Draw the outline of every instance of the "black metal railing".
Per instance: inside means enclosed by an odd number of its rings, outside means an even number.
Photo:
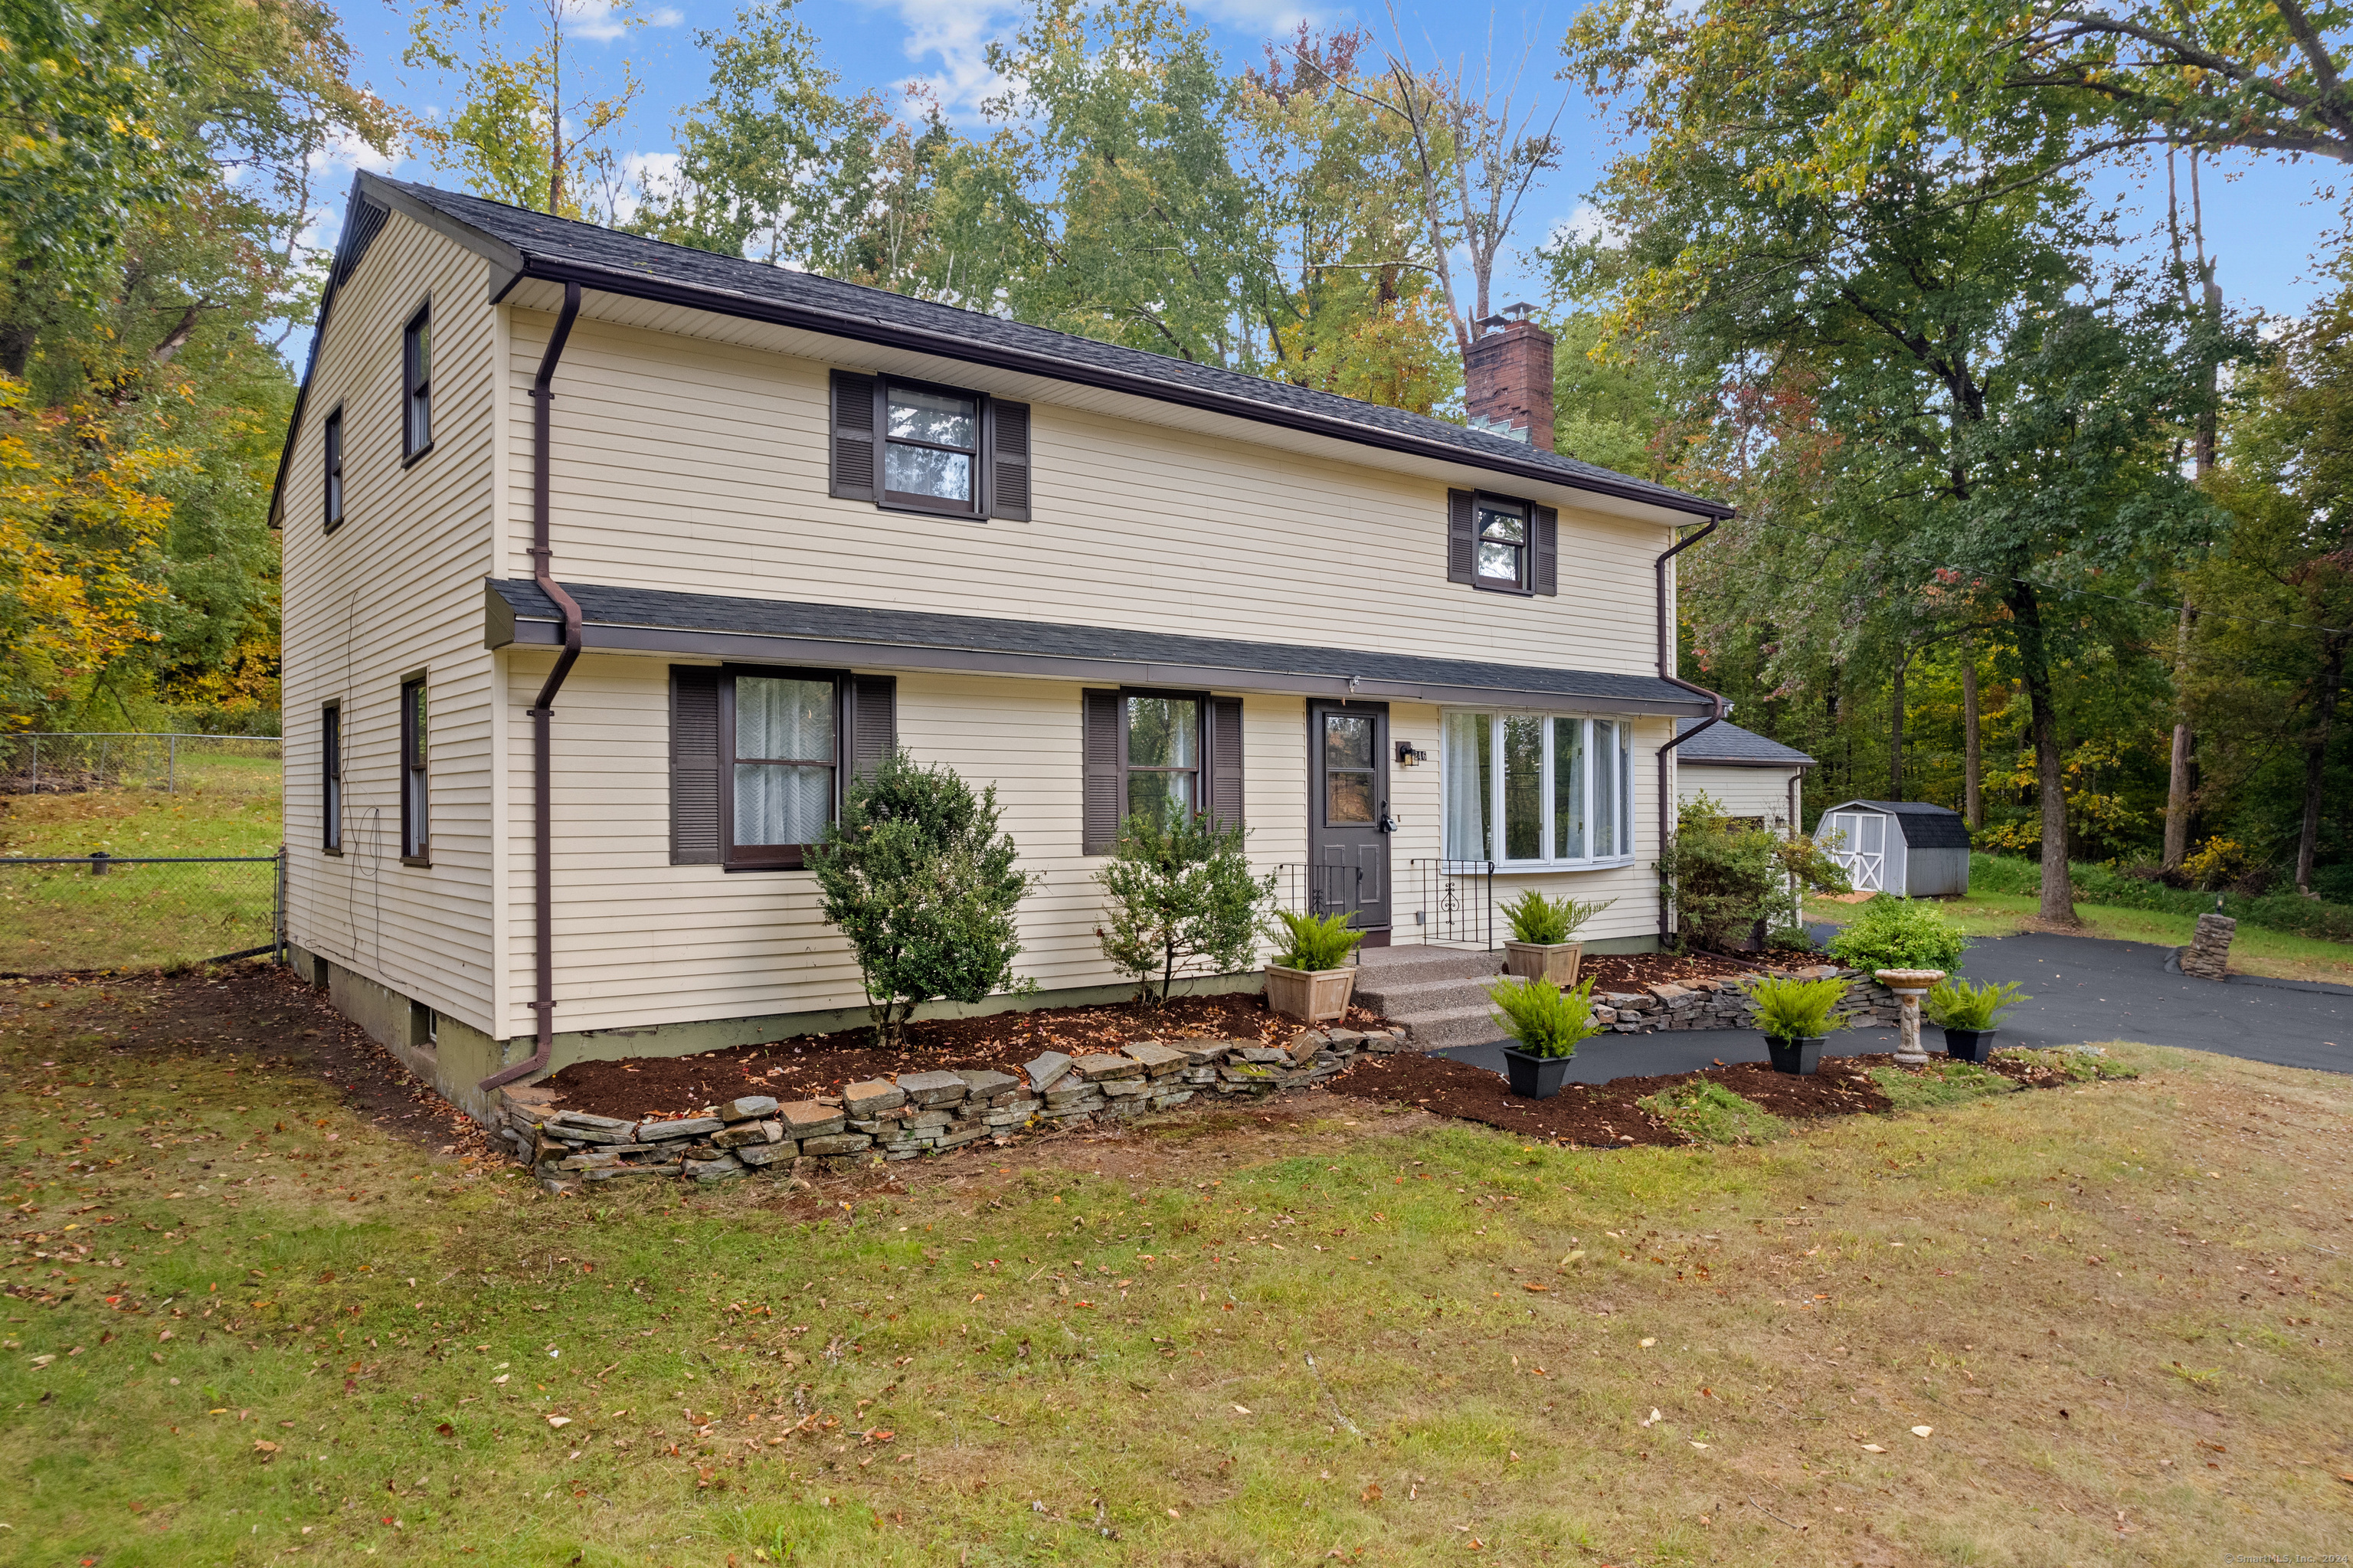
[[[30,975],[104,969],[156,969],[269,955],[282,962],[285,949],[285,862],[283,850],[273,855],[228,857],[119,857],[101,852],[81,857],[0,857],[0,973]]]
[[[1495,947],[1494,865],[1493,862],[1438,859],[1415,859],[1408,863],[1420,899],[1414,921],[1423,943],[1491,950]]]
[[[1321,916],[1335,913],[1352,913],[1361,910],[1364,872],[1361,867],[1287,862],[1277,866],[1278,884],[1277,895],[1282,907],[1294,913]]]

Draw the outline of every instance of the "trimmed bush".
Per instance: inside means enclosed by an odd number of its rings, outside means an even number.
[[[1806,836],[1790,837],[1750,826],[1729,816],[1718,803],[1703,794],[1680,807],[1677,830],[1656,864],[1663,891],[1672,903],[1680,946],[1723,951],[1734,949],[1755,935],[1760,923],[1770,932],[1786,934],[1804,925],[1799,903],[1802,891],[1843,893],[1851,889],[1845,871]]]
[[[1852,921],[1831,937],[1827,950],[1843,965],[1868,973],[1883,969],[1951,970],[1958,967],[1968,940],[1934,904],[1883,894],[1860,906]]]
[[[1260,908],[1272,895],[1275,876],[1252,877],[1244,850],[1245,828],[1239,824],[1220,828],[1206,817],[1181,814],[1171,821],[1141,813],[1126,820],[1113,859],[1094,874],[1109,903],[1105,922],[1094,929],[1101,949],[1115,968],[1137,980],[1140,1004],[1164,1006],[1179,974],[1237,971],[1247,966],[1257,938]]]

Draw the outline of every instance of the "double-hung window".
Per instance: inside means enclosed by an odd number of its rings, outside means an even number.
[[[1558,595],[1560,543],[1557,509],[1528,500],[1453,489],[1447,493],[1448,580],[1492,593],[1543,598]]]
[[[979,398],[965,394],[891,382],[886,384],[882,498],[890,503],[966,514],[977,512],[981,417]]]
[[[1622,862],[1634,854],[1631,806],[1631,726],[1629,721],[1526,714],[1452,711],[1444,717],[1441,765],[1445,803],[1444,853],[1447,859],[1537,868]]]
[[[1201,701],[1194,697],[1130,694],[1124,696],[1125,741],[1124,817],[1144,816],[1166,824],[1191,815],[1200,810]]]
[[[338,854],[343,852],[343,744],[340,703],[329,703],[322,708],[322,848],[325,853]]]
[[[973,390],[838,370],[832,375],[828,494],[898,510],[926,512],[958,517],[1027,520],[1030,517],[1030,407]]]
[[[1242,702],[1235,697],[1143,690],[1091,690],[1082,694],[1082,715],[1083,770],[1082,836],[1083,853],[1113,853],[1127,820],[1141,817],[1166,824],[1201,814],[1224,826],[1241,822],[1243,812]]]
[[[430,304],[420,308],[404,330],[403,355],[403,462],[413,461],[426,454],[433,445],[432,418],[432,375]]]
[[[329,415],[323,426],[323,530],[332,534],[344,521],[344,462],[343,412],[340,406]]]
[[[429,835],[427,755],[428,715],[427,678],[421,674],[403,683],[400,691],[400,801],[401,858],[405,863],[429,865]]]
[[[720,683],[723,774],[723,828],[727,865],[798,868],[834,816],[840,758],[840,683],[832,674],[737,672]]]
[[[1482,495],[1477,500],[1476,578],[1479,586],[1525,591],[1529,586],[1528,560],[1530,541],[1527,511],[1525,503]]]

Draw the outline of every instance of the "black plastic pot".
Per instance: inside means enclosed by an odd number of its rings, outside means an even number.
[[[1570,1057],[1565,1056],[1541,1056],[1507,1044],[1504,1049],[1510,1093],[1525,1097],[1543,1098],[1555,1097],[1560,1091]]]
[[[1826,1036],[1785,1038],[1769,1035],[1766,1037],[1773,1071],[1797,1075],[1810,1075],[1817,1073]]]
[[[1984,1064],[1995,1047],[1996,1030],[1966,1030],[1947,1026],[1942,1029],[1947,1054],[1952,1059]]]

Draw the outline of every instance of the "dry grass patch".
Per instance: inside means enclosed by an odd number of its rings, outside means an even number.
[[[2142,1047],[2110,1047],[2143,1077],[1808,1127],[1767,1146],[1568,1153],[1324,1097],[1300,1097],[1285,1121],[1234,1111],[820,1185],[640,1186],[566,1201],[382,1134],[311,1077],[226,1075],[224,1056],[108,1054],[104,1003],[44,1010],[26,989],[0,1007],[16,1242],[0,1380],[0,1523],[17,1560],[116,1564],[298,1561],[539,1563],[1216,1563],[1474,1560],[1507,1563],[2189,1563],[2245,1550],[2319,1554],[2353,1537],[2344,1355],[2353,1204],[2337,1156],[2353,1117],[2353,1080]],[[391,1199],[340,1208],[282,1168],[328,1134]]]

